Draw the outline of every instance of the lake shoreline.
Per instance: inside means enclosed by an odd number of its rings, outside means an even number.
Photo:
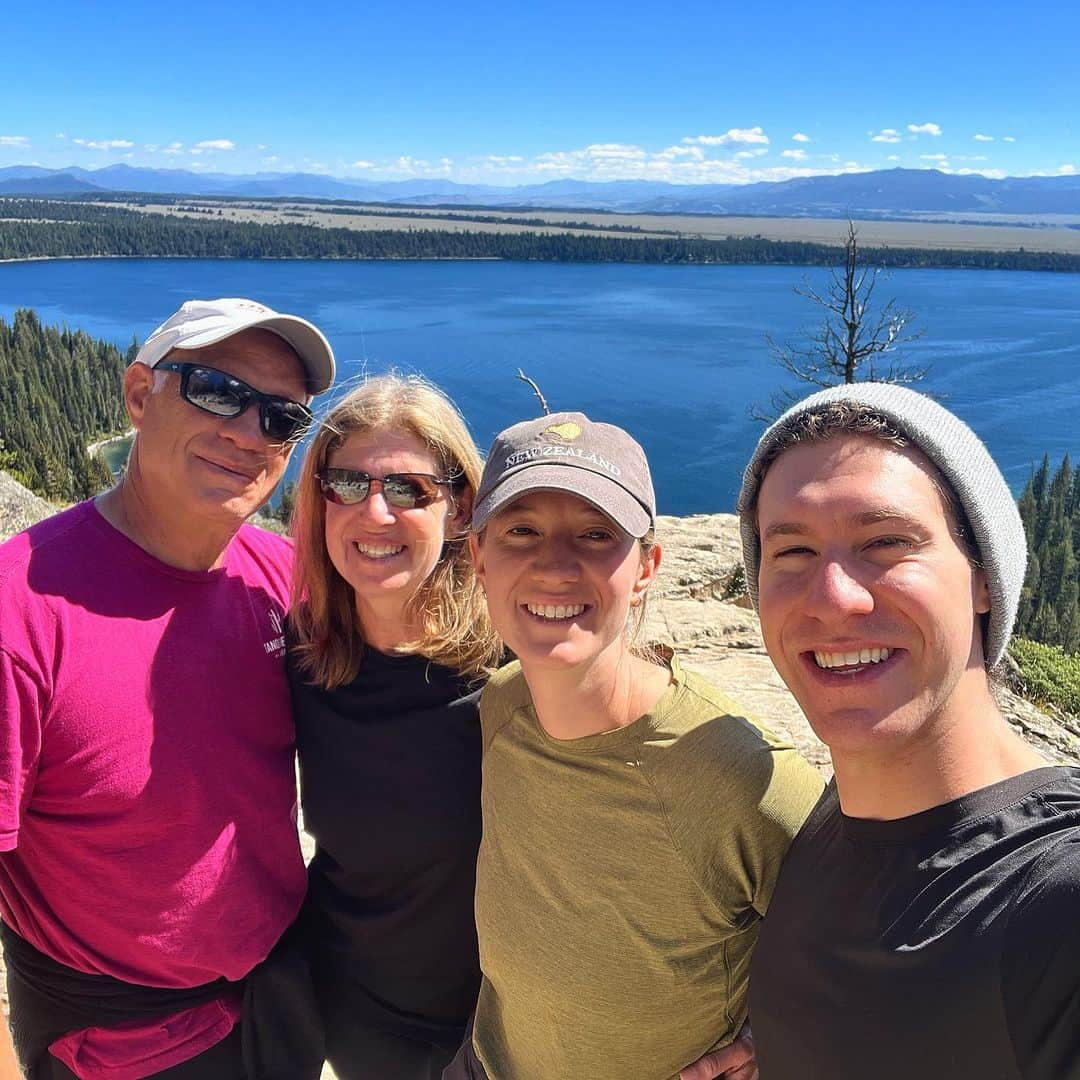
[[[477,263],[535,264],[581,266],[641,266],[664,267],[674,266],[707,269],[722,267],[778,267],[812,269],[832,269],[833,262],[768,260],[754,261],[728,261],[708,260],[675,262],[661,259],[618,260],[614,259],[517,259],[501,256],[299,256],[169,255],[80,254],[0,258],[0,265],[58,262],[150,260],[157,261],[258,262],[262,263],[303,262],[349,264],[410,263],[414,264]],[[970,266],[947,264],[889,266],[881,268],[885,273],[900,270],[952,271],[971,273],[1046,273],[1058,275],[1080,275],[1080,267],[1028,266]],[[1012,249],[976,249],[976,253],[1006,256],[1016,252]],[[904,252],[934,254],[933,249],[904,249]],[[837,262],[842,258],[842,248],[837,248]],[[1036,255],[1052,255],[1056,252],[1040,253]],[[1059,253],[1071,257],[1072,253]]]

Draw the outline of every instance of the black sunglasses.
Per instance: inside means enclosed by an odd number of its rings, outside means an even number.
[[[394,473],[381,478],[372,476],[365,472],[339,468],[327,468],[316,474],[323,496],[327,501],[341,505],[352,505],[361,503],[370,495],[373,483],[381,485],[383,496],[387,503],[399,509],[425,508],[437,499],[440,486],[454,487],[453,481],[422,473]]]
[[[262,393],[228,373],[198,364],[169,361],[163,361],[154,366],[156,370],[174,371],[181,374],[180,394],[187,402],[200,409],[220,417],[234,418],[240,415],[254,402],[258,402],[261,428],[268,439],[280,443],[294,442],[303,436],[314,421],[314,416],[306,405],[283,397]]]

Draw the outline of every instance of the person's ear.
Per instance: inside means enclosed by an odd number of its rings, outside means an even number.
[[[146,411],[149,398],[153,393],[154,381],[156,377],[154,369],[142,363],[134,362],[125,369],[123,380],[123,392],[126,409],[133,428],[139,430]]]
[[[641,603],[647,590],[657,575],[662,559],[662,552],[661,545],[655,542],[650,545],[647,551],[642,551],[638,574],[633,586],[631,603],[634,607]]]
[[[467,532],[472,513],[474,495],[471,488],[466,488],[454,494],[453,498],[455,509],[447,523],[446,535],[453,538],[462,536]]]
[[[483,542],[481,537],[474,533],[470,532],[468,536],[468,542],[470,555],[475,571],[477,577],[482,587],[484,584],[484,575],[485,571],[483,547]]]
[[[991,608],[987,579],[983,568],[979,567],[974,570],[973,593],[974,612],[981,615],[988,613]]]

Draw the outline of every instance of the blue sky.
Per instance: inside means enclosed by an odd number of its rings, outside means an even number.
[[[1073,173],[1080,168],[1080,8],[1060,3],[885,3],[830,0],[790,5],[769,2],[645,4],[635,0],[565,3],[342,3],[330,0],[301,15],[296,3],[186,0],[173,4],[56,1],[7,11],[0,81],[0,165],[101,166],[119,163],[210,172],[304,171],[371,180],[431,177],[501,185],[566,179],[739,183],[898,166],[981,172],[990,176]]]

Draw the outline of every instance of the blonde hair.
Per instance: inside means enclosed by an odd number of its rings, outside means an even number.
[[[420,377],[391,374],[369,378],[334,406],[321,424],[302,464],[291,527],[296,546],[291,597],[291,643],[298,668],[316,684],[329,690],[352,681],[359,670],[365,645],[356,615],[353,589],[333,567],[325,542],[325,503],[317,478],[331,453],[355,433],[406,432],[426,444],[441,475],[453,480],[454,500],[475,495],[483,464],[458,409],[440,389]],[[503,647],[488,617],[486,605],[463,536],[446,538],[439,562],[408,603],[405,616],[421,628],[416,640],[399,644],[397,652],[418,654],[467,676],[483,677],[496,666]]]

